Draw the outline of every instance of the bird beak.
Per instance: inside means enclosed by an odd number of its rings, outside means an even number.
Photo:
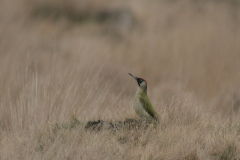
[[[136,80],[139,78],[135,76],[130,73],[128,74],[130,75]]]

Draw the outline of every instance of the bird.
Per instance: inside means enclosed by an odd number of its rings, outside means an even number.
[[[137,81],[138,85],[139,86],[134,99],[134,107],[135,111],[139,117],[140,116],[143,120],[153,120],[153,119],[159,122],[159,116],[153,107],[151,102],[148,97],[147,92],[147,81],[145,79],[141,78],[139,78],[135,76],[130,73],[128,74],[131,76]]]

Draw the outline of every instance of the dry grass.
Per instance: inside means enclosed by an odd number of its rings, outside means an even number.
[[[188,0],[178,1],[136,1],[82,1],[55,1],[5,0],[0,2],[0,71],[0,159],[136,159],[165,159],[169,160],[184,159],[199,160],[204,159],[240,159],[240,153],[240,120],[239,116],[240,98],[240,65],[239,61],[240,55],[239,3],[233,0],[226,2],[218,0],[204,1],[192,1]],[[114,132],[106,130],[99,132],[84,131],[84,126],[87,121],[100,119],[115,122],[129,118],[137,118],[132,106],[133,99],[137,86],[127,72],[143,77],[148,80],[149,96],[154,106],[161,117],[161,124],[154,128],[134,130],[121,130]]]

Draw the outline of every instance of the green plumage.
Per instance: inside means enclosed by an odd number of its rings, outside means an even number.
[[[150,99],[145,100],[147,99],[144,100],[144,98],[139,98],[140,102],[143,106],[143,107],[149,115],[153,117],[153,118],[157,118],[157,116],[156,112],[153,107],[150,101],[148,100]]]
[[[159,119],[159,117],[157,113],[153,107],[151,102],[148,97],[147,92],[143,90],[140,88],[139,88],[135,96],[134,104],[134,108],[137,114],[142,118],[149,119],[153,118],[157,120]]]

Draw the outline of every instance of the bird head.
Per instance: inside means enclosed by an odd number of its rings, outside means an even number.
[[[139,78],[135,76],[130,73],[128,74],[131,75],[137,82],[140,88],[145,89],[143,90],[147,90],[147,81],[145,79],[141,78]]]

